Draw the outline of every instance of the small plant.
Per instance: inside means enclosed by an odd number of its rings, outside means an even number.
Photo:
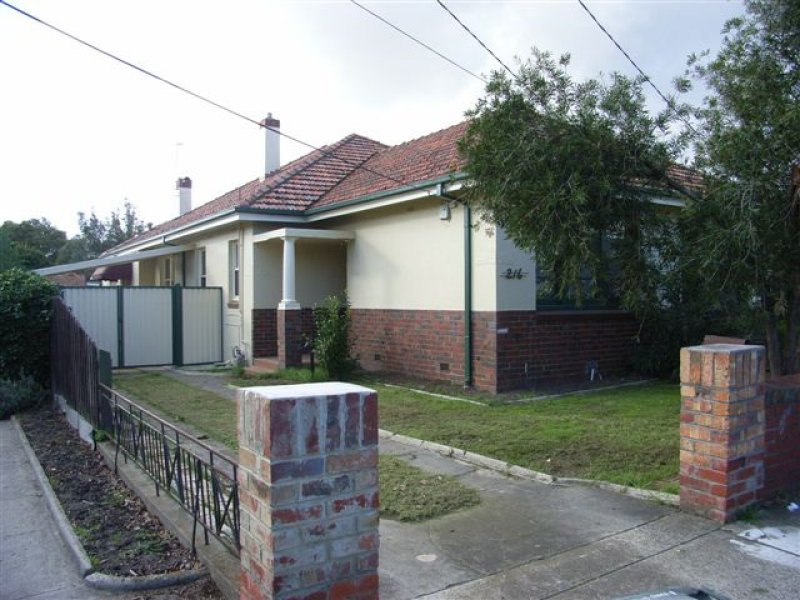
[[[96,442],[102,442],[110,440],[110,434],[104,430],[98,429],[94,429],[92,433],[93,439]]]
[[[349,336],[350,318],[350,309],[347,297],[329,296],[314,311],[316,334],[314,342],[314,353],[330,379],[339,380],[346,380],[353,372],[357,366],[355,361],[351,356],[352,341]]]
[[[48,393],[33,377],[22,373],[17,380],[4,379],[0,379],[0,419],[5,419],[16,413],[27,409],[34,408],[41,405],[47,397]]]

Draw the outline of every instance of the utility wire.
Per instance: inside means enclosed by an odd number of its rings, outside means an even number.
[[[580,5],[599,28],[617,48],[644,79],[655,91],[670,109],[677,111],[674,101],[667,97],[661,90],[643,70],[591,11],[583,0],[577,0]],[[697,133],[690,121],[685,116],[680,116],[681,120],[687,125],[692,132]]]
[[[407,187],[411,190],[430,188],[430,185],[413,185],[396,177],[371,169],[363,164],[343,158],[324,148],[316,146],[284,132],[284,131],[270,127],[261,122],[174,82],[152,72],[63,30],[11,4],[5,0],[0,0],[1,4],[38,23],[72,40],[138,72],[173,88],[234,116],[273,132],[285,138],[335,159],[345,164],[365,171]]]
[[[408,33],[382,16],[355,0],[350,0],[350,2],[359,8],[382,22],[386,25],[430,51],[457,68],[488,85],[488,81],[483,77],[464,67],[432,47],[419,39]]]
[[[515,79],[517,79],[516,75],[492,50],[466,25],[448,8],[442,0],[436,0],[440,7],[444,10],[468,33]]]

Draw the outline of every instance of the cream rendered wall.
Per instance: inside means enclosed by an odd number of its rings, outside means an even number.
[[[134,269],[135,278],[134,279],[134,285],[147,286],[151,286],[156,285],[156,265],[157,259],[150,259],[146,260],[140,261],[134,264],[138,265],[138,269]],[[136,274],[138,271],[138,278],[136,278]]]
[[[450,220],[439,220],[440,199],[433,199],[381,209],[342,220],[335,225],[339,228],[355,231],[355,239],[347,247],[347,289],[353,308],[392,309],[463,310],[463,209],[457,208],[452,211]]]
[[[347,243],[339,241],[318,242],[311,240],[296,240],[296,300],[304,307],[311,307],[319,304],[328,296],[341,293],[345,290],[347,283]],[[280,277],[278,280],[280,288]]]
[[[498,274],[496,262],[497,238],[495,227],[481,221],[478,214],[473,212],[472,251],[473,311],[494,311],[497,300],[497,283]]]
[[[206,267],[207,287],[223,287],[223,359],[228,361],[232,356],[232,349],[235,345],[247,353],[249,339],[245,339],[243,314],[248,302],[252,307],[252,301],[248,297],[248,289],[252,295],[252,287],[245,276],[247,272],[248,257],[243,249],[244,230],[240,231],[240,225],[235,225],[230,228],[207,237],[195,240],[197,248],[206,247]],[[229,241],[240,240],[240,272],[242,276],[240,283],[240,294],[239,303],[231,302],[229,286],[229,262],[228,255]]]
[[[282,297],[282,240],[271,240],[267,242],[258,243],[254,245],[253,263],[255,276],[253,284],[254,302],[254,308],[276,308]]]

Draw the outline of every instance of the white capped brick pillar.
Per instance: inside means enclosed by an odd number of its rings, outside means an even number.
[[[250,388],[238,391],[239,482],[240,490],[241,545],[240,599],[366,600],[378,598],[378,538],[379,508],[377,460],[378,454],[377,394],[368,388],[342,383],[315,384]]]

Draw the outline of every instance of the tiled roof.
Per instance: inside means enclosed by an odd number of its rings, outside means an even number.
[[[109,255],[129,246],[236,208],[270,211],[287,211],[301,214],[307,209],[333,206],[339,203],[432,180],[461,172],[465,162],[458,152],[457,144],[466,131],[469,122],[465,121],[431,134],[391,147],[353,133],[334,144],[314,151],[285,165],[265,178],[251,181],[211,201],[160,225],[110,251]],[[671,178],[691,190],[698,190],[703,183],[698,174],[685,167],[674,165],[670,170]]]
[[[364,164],[364,168],[356,170],[316,202],[314,207],[325,206],[352,199],[429,180],[459,172],[463,168],[464,160],[458,155],[457,143],[465,133],[467,122],[463,122],[453,126],[399,145],[387,148],[375,154]]]
[[[352,133],[338,142],[314,151],[289,163],[262,179],[255,179],[217,198],[173,219],[161,224],[107,252],[111,254],[137,243],[191,224],[235,208],[276,209],[301,212],[310,206],[365,161],[378,151],[387,147],[383,144]]]

